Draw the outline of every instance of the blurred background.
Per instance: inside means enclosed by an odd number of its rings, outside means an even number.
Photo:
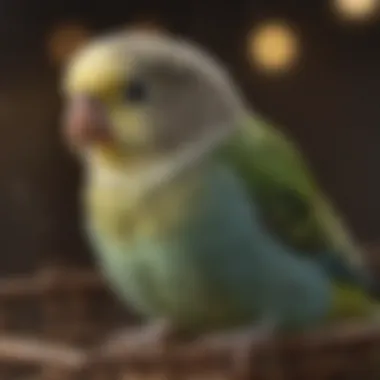
[[[81,231],[77,194],[80,182],[80,168],[63,146],[60,136],[60,100],[59,83],[61,70],[70,55],[91,37],[114,28],[149,28],[152,32],[164,30],[195,40],[217,55],[227,64],[255,110],[274,122],[296,140],[306,155],[322,186],[333,200],[362,244],[376,245],[380,238],[380,22],[379,0],[237,0],[231,1],[109,0],[100,2],[79,0],[0,0],[0,277],[7,278],[29,273],[43,264],[91,267],[91,256]],[[68,319],[61,313],[65,305],[60,297],[54,305],[51,294],[45,293],[46,306],[43,311],[54,324],[43,325],[50,338],[54,336],[70,341],[67,330],[63,328]],[[28,290],[37,296],[40,288],[14,282],[6,289],[3,281],[0,286],[1,297],[0,329],[7,329],[10,322],[5,320],[5,310],[13,300],[9,294],[20,295]],[[84,290],[76,289],[70,308],[76,310],[72,318],[82,334],[90,324],[83,313]],[[34,309],[24,300],[18,313],[29,321],[27,325],[35,332],[37,321],[30,317]],[[111,309],[102,307],[106,313],[112,314]],[[49,372],[45,378],[54,379]]]

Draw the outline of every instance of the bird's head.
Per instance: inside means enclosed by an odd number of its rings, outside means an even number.
[[[192,44],[170,36],[127,31],[98,39],[88,45],[75,56],[69,64],[66,71],[63,84],[66,101],[66,109],[64,115],[64,132],[66,140],[80,153],[100,156],[109,163],[123,162],[136,159],[140,160],[159,156],[180,148],[183,144],[200,139],[204,133],[215,131],[223,125],[234,125],[243,108],[240,96],[231,79],[220,63],[200,48]]]

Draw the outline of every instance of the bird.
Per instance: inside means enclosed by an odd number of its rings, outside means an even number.
[[[249,105],[236,82],[220,59],[196,43],[174,35],[125,30],[108,33],[90,42],[72,57],[63,75],[62,86],[65,102],[63,114],[63,138],[82,164],[84,179],[80,194],[84,217],[83,227],[102,271],[110,286],[122,301],[146,320],[143,337],[150,345],[188,335],[214,335],[221,344],[251,345],[274,332],[303,331],[345,321],[369,319],[378,315],[377,299],[371,295],[370,287],[374,282],[360,249],[340,214],[318,184],[296,142]]]

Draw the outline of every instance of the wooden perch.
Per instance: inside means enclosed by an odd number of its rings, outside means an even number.
[[[59,367],[66,368],[69,370],[73,370],[82,368],[87,357],[86,353],[80,350],[62,345],[58,345],[35,339],[30,339],[6,336],[0,336],[0,362],[23,364],[33,364],[52,367]]]
[[[120,368],[131,373],[135,371],[159,371],[165,368],[181,368],[181,371],[193,370],[206,372],[210,370],[224,371],[231,368],[234,346],[220,345],[220,339],[216,340],[211,336],[203,337],[187,343],[170,345],[164,350],[160,346],[147,343],[139,344],[134,340],[133,331],[138,335],[138,330],[132,330],[129,340],[123,339],[108,339],[93,349],[87,350],[81,350],[38,340],[6,336],[0,336],[0,363],[22,365],[29,364],[36,365],[49,369],[55,369],[77,373],[95,373],[99,370],[104,370]],[[365,326],[348,324],[324,329],[294,336],[290,338],[276,337],[275,347],[281,363],[282,357],[295,359],[298,366],[305,367],[305,374],[311,371],[326,371],[332,367],[332,372],[337,369],[347,371],[353,366],[364,366],[369,369],[368,364],[364,364],[358,356],[359,363],[355,363],[355,359],[349,359],[343,353],[359,346],[361,350],[370,354],[371,347],[380,346],[380,325],[374,324]],[[259,372],[267,364],[260,360],[264,345],[272,342],[263,342],[263,346],[259,344],[250,357],[254,362],[255,371]],[[311,355],[315,361],[312,367],[309,361],[303,362],[304,352],[309,359]],[[328,353],[319,359],[319,353],[324,351]],[[292,363],[287,370],[293,371]]]
[[[221,340],[211,336],[204,336],[187,343],[166,346],[154,345],[150,340],[143,344],[139,336],[145,327],[132,329],[128,339],[109,338],[88,350],[81,350],[71,346],[60,345],[41,340],[9,336],[0,336],[0,364],[33,365],[50,370],[96,373],[99,369],[111,374],[113,369],[138,372],[146,370],[156,372],[163,368],[181,368],[184,372],[194,370],[202,372],[206,369],[218,370],[230,368],[235,347],[226,340],[221,345]],[[276,336],[274,341],[267,341],[257,345],[250,357],[255,364],[255,371],[260,372],[260,368],[266,366],[264,346],[268,343],[273,345],[282,365],[291,373],[296,372],[296,367],[302,368],[303,374],[318,373],[317,368],[326,373],[343,370],[350,371],[353,367],[370,368],[371,357],[378,358],[380,354],[380,323],[359,321],[326,327],[300,334],[291,334],[287,337],[283,336]],[[88,293],[104,289],[103,279],[94,271],[75,270],[66,268],[50,268],[39,272],[33,277],[19,277],[0,279],[0,302],[31,296],[37,297],[52,294],[54,298],[56,292],[77,294],[77,291]],[[74,311],[68,325],[73,332],[76,319]],[[78,316],[79,336],[90,324],[90,320],[83,328]],[[50,318],[61,318],[60,310]],[[79,306],[86,306],[79,297]]]
[[[301,334],[293,335],[291,337],[277,336],[275,342],[276,348],[280,354],[293,352],[296,353],[317,351],[322,350],[327,348],[336,350],[350,348],[354,348],[358,346],[376,344],[380,347],[380,324],[351,324],[342,325],[329,327]],[[157,358],[162,358],[163,353],[162,347],[149,344],[134,344],[133,333],[132,331],[130,340],[122,339],[109,340],[98,348],[91,356],[92,360],[105,362],[121,361],[126,364],[135,362],[151,364],[157,362]],[[219,362],[228,361],[234,348],[226,345],[222,346],[219,339],[215,339],[211,336],[206,336],[187,343],[179,344],[169,347],[170,351],[169,360],[175,362],[196,362],[215,361]]]

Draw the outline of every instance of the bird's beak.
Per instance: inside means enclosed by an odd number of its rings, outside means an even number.
[[[67,143],[73,148],[81,148],[93,145],[107,145],[112,142],[111,129],[110,123],[108,119],[106,111],[101,102],[88,96],[83,95],[79,95],[68,100],[64,113],[63,128],[64,137]]]

